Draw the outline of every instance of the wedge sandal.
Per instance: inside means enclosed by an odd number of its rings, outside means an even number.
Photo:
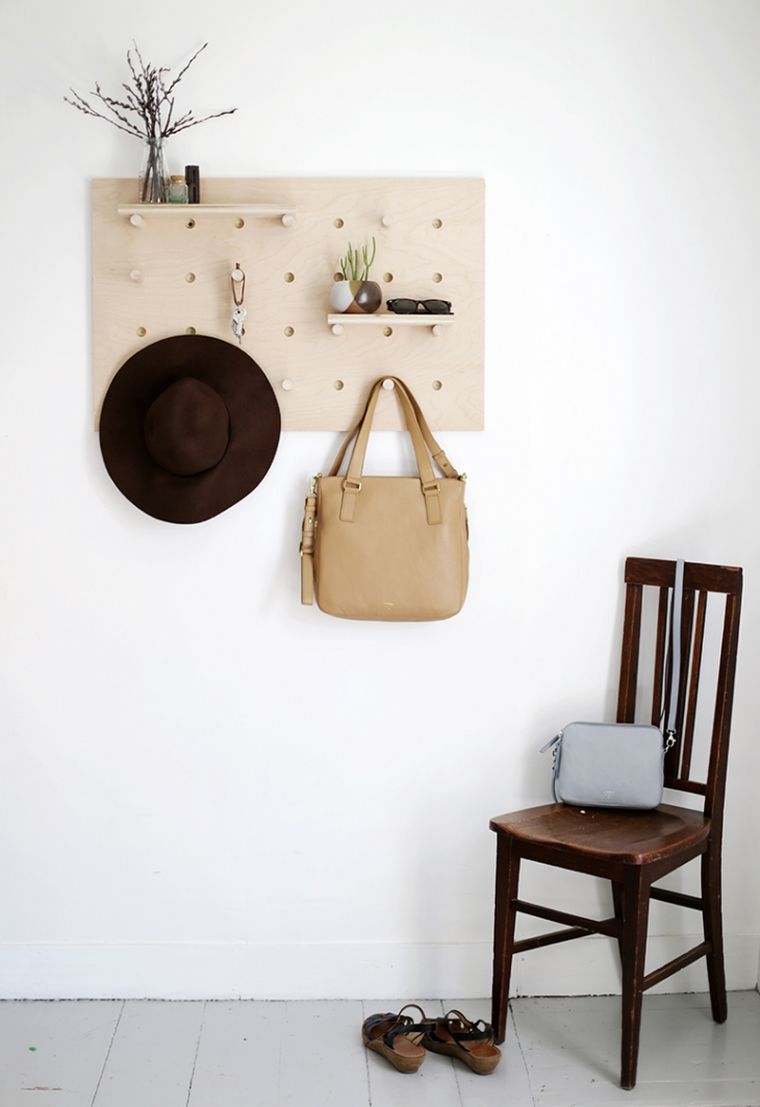
[[[416,1073],[426,1056],[426,1050],[420,1043],[424,1033],[432,1028],[432,1020],[427,1019],[423,1010],[415,1004],[408,1004],[397,1013],[380,1013],[369,1016],[362,1024],[362,1038],[366,1048],[382,1055],[401,1073]],[[403,1013],[411,1008],[417,1010],[420,1014],[422,1021],[417,1022],[410,1016]]]
[[[490,1074],[496,1067],[501,1059],[501,1052],[495,1044],[493,1028],[482,1020],[473,1023],[458,1010],[451,1010],[441,1018],[431,1019],[432,1026],[426,1030],[422,1039],[423,1046],[430,1051],[454,1057],[465,1063],[473,1072],[482,1075]]]

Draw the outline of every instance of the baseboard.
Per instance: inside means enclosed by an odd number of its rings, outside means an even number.
[[[285,944],[183,943],[104,945],[42,944],[0,944],[0,998],[265,998],[270,999],[446,997],[463,999],[486,996],[490,993],[491,951],[489,943],[357,943]],[[515,960],[512,995],[561,995],[614,994],[620,992],[616,947],[607,938],[591,937],[522,955]],[[729,936],[726,941],[727,984],[732,991],[757,987],[757,936]],[[699,936],[650,937],[647,969],[666,962],[701,940]],[[706,991],[704,961],[694,964],[653,991]]]

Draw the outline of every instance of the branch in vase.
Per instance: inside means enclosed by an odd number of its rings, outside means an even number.
[[[169,86],[166,91],[167,95],[170,94],[203,50],[207,47],[208,43],[204,43],[189,60],[174,80]],[[167,69],[164,71],[168,72],[171,71]]]
[[[194,119],[181,126],[175,124],[174,128],[163,137],[170,137],[182,131],[211,119],[235,113],[238,109],[234,108],[209,115],[198,120]]]
[[[76,108],[85,114],[96,118],[100,118],[128,134],[141,138],[145,137],[142,132],[130,125],[125,126],[105,115],[96,111],[72,89],[70,90],[82,103],[63,97],[65,102]]]
[[[135,41],[127,52],[126,58],[133,84],[121,83],[127,99],[108,96],[102,89],[99,83],[95,82],[95,91],[89,94],[101,103],[103,110],[98,110],[87,100],[72,89],[73,100],[65,96],[64,101],[86,114],[101,119],[126,132],[149,141],[167,138],[206,121],[234,113],[237,109],[227,109],[196,119],[191,109],[177,118],[173,92],[193,63],[208,45],[204,43],[190,58],[173,80],[169,79],[170,67],[158,67],[145,62]]]

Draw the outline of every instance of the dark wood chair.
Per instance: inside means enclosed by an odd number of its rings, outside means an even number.
[[[742,569],[686,562],[681,628],[677,742],[665,756],[665,787],[705,797],[702,811],[664,803],[650,812],[576,808],[554,803],[499,816],[490,821],[497,838],[492,1021],[499,1043],[505,1036],[512,955],[597,932],[618,941],[622,967],[622,1025],[621,1086],[630,1090],[635,1084],[643,992],[703,956],[706,960],[713,1019],[724,1023],[727,1013],[721,914],[721,845],[725,786],[742,589]],[[617,722],[635,721],[644,588],[659,589],[651,721],[659,726],[660,706],[671,679],[666,648],[668,589],[674,587],[675,561],[628,558],[625,567],[626,598],[617,715]],[[604,878],[611,882],[614,916],[598,921],[522,901],[518,897],[519,869],[523,859]],[[691,779],[699,682],[702,674],[708,594],[725,598],[706,784]],[[701,912],[705,940],[660,968],[645,974],[645,952],[650,898]],[[701,896],[654,887],[653,883],[696,857],[701,857]],[[514,941],[517,912],[563,924],[563,929],[531,938]]]

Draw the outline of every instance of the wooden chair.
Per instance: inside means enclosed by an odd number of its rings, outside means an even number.
[[[597,932],[618,941],[622,967],[622,1025],[621,1086],[630,1090],[635,1084],[643,992],[701,957],[706,957],[713,1020],[724,1023],[727,1013],[721,914],[721,844],[725,785],[742,589],[742,569],[686,562],[682,613],[677,742],[665,757],[665,786],[705,797],[701,812],[664,803],[651,812],[575,808],[554,803],[499,816],[489,823],[497,835],[492,1021],[499,1043],[505,1036],[512,955]],[[675,561],[628,558],[625,567],[626,598],[617,715],[617,722],[635,722],[644,587],[659,589],[651,721],[658,726],[664,690],[670,687],[666,648],[668,589],[674,585]],[[600,922],[522,901],[517,896],[521,860],[526,859],[610,880],[614,915]],[[692,780],[691,769],[699,682],[702,667],[707,601],[709,593],[723,594],[725,602],[706,784]],[[698,910],[702,916],[704,941],[660,968],[644,974],[649,899]],[[701,857],[701,897],[655,887],[653,883],[696,857]],[[564,924],[561,930],[519,941],[513,940],[517,912]]]

